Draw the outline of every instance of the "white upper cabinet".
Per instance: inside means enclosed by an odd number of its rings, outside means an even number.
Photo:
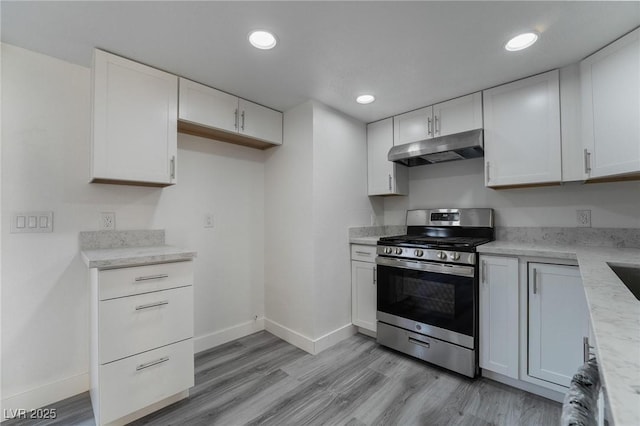
[[[283,118],[282,113],[240,98],[238,103],[239,119],[239,132],[244,135],[254,138],[260,139],[275,144],[282,144],[283,124]]]
[[[226,93],[180,77],[179,86],[179,119],[182,120],[232,132],[237,132],[238,116],[238,97]]]
[[[433,132],[435,137],[450,135],[476,129],[480,129],[483,127],[482,104],[482,96],[481,92],[471,94],[447,101],[433,106]]]
[[[606,47],[581,62],[583,136],[585,145],[585,166],[590,178],[599,178],[618,175],[640,173],[640,28]]]
[[[394,133],[394,145],[399,145],[442,136],[483,128],[482,105],[482,92],[478,92],[468,95],[399,115],[393,117]]]
[[[91,181],[101,183],[137,183],[143,185],[165,186],[176,183],[178,80],[176,76],[100,50],[95,50],[93,65],[93,131]]]
[[[406,195],[408,192],[408,172],[407,167],[388,161],[388,152],[394,145],[394,123],[392,117],[373,123],[367,124],[368,195]]]
[[[179,130],[182,132],[262,149],[282,144],[283,124],[283,118],[282,113],[192,81],[180,78]]]
[[[400,145],[431,138],[433,137],[433,106],[424,108],[398,115],[393,117],[393,126],[394,130],[393,139],[394,145]]]
[[[485,149],[485,184],[490,187],[528,185],[561,182],[561,150],[559,96],[559,71],[555,70],[487,90],[483,92]]]
[[[579,270],[576,266],[529,263],[528,268],[529,331],[528,358],[528,376],[568,387],[574,374],[583,362],[583,338],[589,335],[589,313]]]

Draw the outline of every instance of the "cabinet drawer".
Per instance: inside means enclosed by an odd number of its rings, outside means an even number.
[[[194,369],[193,346],[192,339],[183,341],[104,365],[99,367],[100,383],[100,423],[105,424],[194,386]]]
[[[103,364],[185,339],[193,337],[193,286],[179,288],[103,301],[99,305],[99,363]]]
[[[351,245],[351,259],[360,261],[369,262],[375,262],[377,246],[359,245]]]
[[[193,272],[192,261],[185,261],[183,262],[176,262],[98,271],[99,300],[105,300],[120,297],[179,287],[193,284]]]

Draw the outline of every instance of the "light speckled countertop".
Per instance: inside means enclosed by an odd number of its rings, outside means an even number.
[[[162,245],[158,246],[109,248],[84,250],[80,252],[86,265],[90,268],[106,269],[110,268],[136,266],[149,264],[190,260],[196,257],[196,252],[168,245]]]
[[[609,267],[608,263],[636,266],[640,267],[640,249],[626,248],[606,248],[575,246],[560,246],[531,243],[495,241],[478,247],[478,252],[488,254],[540,257],[577,260],[589,308],[601,376],[605,387],[613,422],[617,426],[640,425],[640,303]]]

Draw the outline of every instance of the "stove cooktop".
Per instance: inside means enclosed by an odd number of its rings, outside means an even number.
[[[416,235],[407,234],[409,235],[400,235],[380,238],[378,244],[379,245],[407,246],[425,248],[454,248],[459,249],[463,248],[472,249],[477,246],[491,241],[491,238],[475,237],[440,237]]]

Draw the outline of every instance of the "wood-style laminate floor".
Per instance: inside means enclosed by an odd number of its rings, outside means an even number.
[[[315,356],[309,354],[263,331],[197,354],[195,360],[195,387],[191,389],[189,398],[136,421],[135,425],[430,425],[558,425],[561,413],[561,404],[482,378],[473,380],[432,366],[378,345],[374,339],[358,334]],[[94,425],[88,392],[51,405],[57,409],[58,416],[55,421],[28,421],[15,419],[3,422],[1,426],[30,425]]]

